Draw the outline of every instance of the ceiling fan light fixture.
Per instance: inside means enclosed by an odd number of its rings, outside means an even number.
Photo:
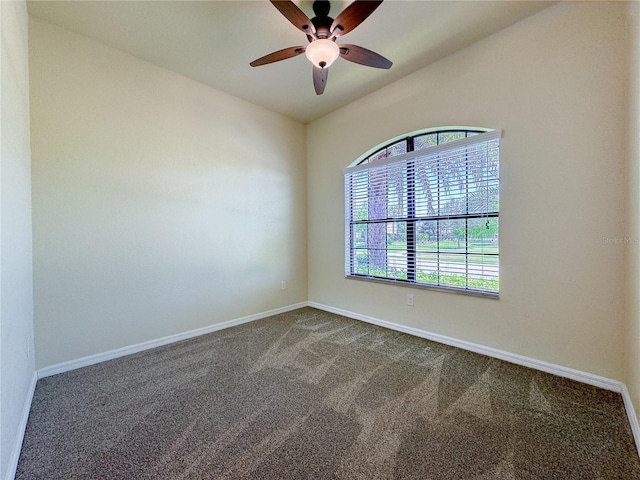
[[[305,53],[307,57],[316,67],[323,68],[328,68],[338,57],[340,53],[340,50],[337,44],[333,41],[329,39],[318,39],[311,42],[306,48]]]

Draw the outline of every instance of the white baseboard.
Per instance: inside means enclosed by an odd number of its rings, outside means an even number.
[[[625,407],[630,424],[631,429],[633,433],[637,449],[640,455],[640,425],[627,387],[623,383],[623,388],[622,395]]]
[[[26,429],[32,402],[38,378],[35,371],[32,376],[27,394],[24,402],[18,429],[9,460],[6,473],[6,480],[13,480],[15,476]]]
[[[386,328],[481,354],[537,370],[542,371],[608,390],[616,392],[621,394],[639,455],[640,455],[640,426],[626,385],[622,382],[604,377],[520,355],[430,332],[345,310],[313,302],[307,302],[308,306],[380,326]]]
[[[150,349],[206,334],[264,318],[270,316],[286,312],[307,306],[307,301],[247,316],[227,321],[201,328],[153,340],[132,345],[85,357],[48,366],[37,370],[38,378],[42,378],[73,370]]]

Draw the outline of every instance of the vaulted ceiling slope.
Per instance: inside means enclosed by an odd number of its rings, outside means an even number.
[[[305,36],[291,24],[267,1],[145,1],[28,1],[28,11],[32,16],[93,39],[142,59],[304,123],[308,123],[527,17],[555,3],[542,1],[423,1],[386,0],[362,25],[337,42],[357,44],[377,52],[393,61],[391,70],[373,69],[339,59],[331,66],[327,88],[322,96],[316,96],[312,82],[312,67],[304,55],[254,69],[248,63],[265,54],[287,47],[308,44]],[[350,1],[333,1],[330,15],[334,17],[348,5]],[[309,17],[313,17],[312,0],[295,1]]]

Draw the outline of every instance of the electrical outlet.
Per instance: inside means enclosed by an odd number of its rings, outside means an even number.
[[[281,283],[281,288],[282,290],[286,290],[287,286],[286,283],[287,282],[283,280]]]
[[[414,298],[413,294],[407,294],[407,305],[412,306],[414,305]]]

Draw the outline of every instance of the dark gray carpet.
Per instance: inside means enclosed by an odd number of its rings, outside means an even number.
[[[36,390],[17,473],[17,479],[518,479],[640,479],[640,463],[620,395],[483,356],[309,308],[305,308],[196,338],[40,380]]]

